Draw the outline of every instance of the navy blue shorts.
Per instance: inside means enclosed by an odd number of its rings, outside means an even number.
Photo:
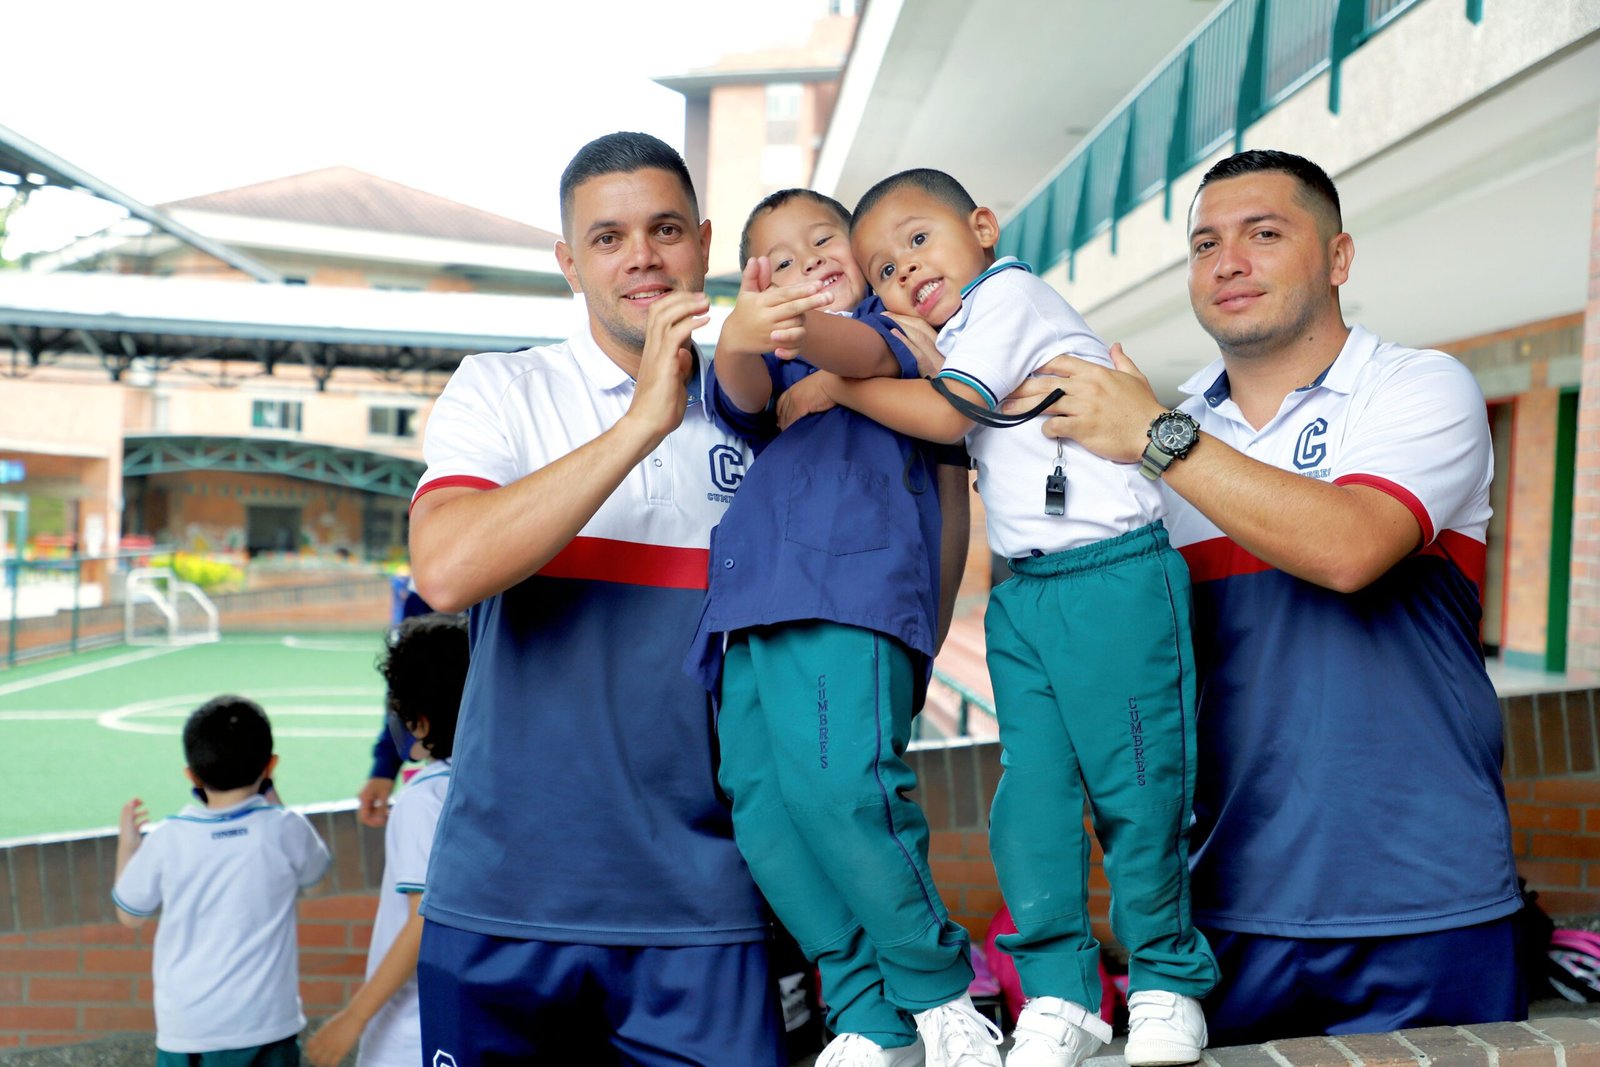
[[[425,921],[418,966],[424,1062],[434,1067],[510,1064],[758,1067],[786,1065],[782,1026],[765,943],[678,947],[595,946],[495,937]]]
[[[1527,993],[1518,965],[1515,917],[1462,928],[1405,936],[1348,939],[1294,939],[1211,929],[1205,931],[1219,963],[1222,978],[1215,992],[1204,1002],[1212,1047],[1259,1043],[1292,1036],[1383,1032],[1411,1027],[1519,1020],[1527,1017]]]

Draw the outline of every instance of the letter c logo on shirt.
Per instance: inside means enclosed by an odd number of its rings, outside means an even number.
[[[744,475],[745,462],[743,454],[739,449],[724,444],[712,447],[709,453],[711,480],[718,490],[727,493],[735,491],[741,482]]]
[[[453,1055],[442,1050],[436,1050],[431,1062],[431,1067],[457,1067]]]
[[[1327,420],[1319,417],[1307,425],[1301,432],[1298,438],[1293,459],[1295,466],[1302,471],[1320,465],[1327,456],[1327,446],[1324,439],[1328,428]]]

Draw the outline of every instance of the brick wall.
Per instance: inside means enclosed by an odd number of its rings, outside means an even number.
[[[390,618],[392,596],[389,577],[352,572],[321,584],[256,589],[213,595],[223,635],[238,630],[280,629],[285,630],[382,630]],[[74,631],[71,612],[59,612],[51,616],[23,619],[0,631],[0,667],[4,666],[13,641],[19,659],[67,652]],[[119,642],[125,630],[122,605],[80,610],[77,621],[77,639],[83,649]]]
[[[1510,499],[1504,579],[1505,599],[1502,654],[1529,653],[1541,661],[1547,648],[1548,602],[1550,587],[1550,560],[1555,480],[1555,461],[1559,389],[1541,388],[1521,394],[1515,401],[1510,462]]]
[[[1519,870],[1540,895],[1540,903],[1552,916],[1600,915],[1600,721],[1600,689],[1510,697],[1502,701],[1506,734],[1505,780]]]
[[[1594,207],[1591,217],[1591,250],[1583,333],[1582,368],[1574,494],[1573,536],[1568,629],[1568,669],[1600,669],[1600,156],[1596,157]]]
[[[151,953],[157,922],[134,931],[117,924],[109,893],[114,877],[116,837],[98,836],[0,848],[0,1049],[56,1045],[92,1040],[116,1033],[153,1032]],[[361,827],[349,810],[317,813],[309,816],[334,856],[329,874],[306,894],[299,906],[301,992],[308,1017],[326,1016],[346,1003],[363,977],[383,859],[383,831]]]
[[[1542,666],[1547,651],[1556,463],[1557,412],[1561,394],[1576,382],[1576,366],[1583,344],[1584,316],[1578,313],[1520,325],[1491,333],[1441,342],[1431,345],[1455,356],[1471,369],[1489,401],[1512,401],[1513,409],[1508,455],[1497,455],[1497,473],[1507,484],[1495,488],[1508,496],[1494,506],[1506,516],[1504,535],[1503,614],[1499,633],[1484,634],[1489,643],[1501,643],[1503,655],[1522,666]]]

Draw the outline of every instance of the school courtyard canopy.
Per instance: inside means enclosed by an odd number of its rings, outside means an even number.
[[[45,274],[0,271],[0,373],[21,377],[68,354],[97,357],[113,381],[134,369],[164,370],[181,361],[213,361],[206,373],[267,374],[287,362],[306,366],[321,388],[338,368],[355,368],[388,373],[453,370],[463,356],[480,351],[512,351],[565,338],[582,323],[582,303],[573,299],[470,293],[400,292],[68,272]]]

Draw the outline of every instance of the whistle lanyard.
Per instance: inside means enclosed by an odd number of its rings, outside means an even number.
[[[1062,389],[1053,389],[1043,400],[1027,411],[1008,415],[992,411],[954,393],[940,377],[929,377],[934,389],[964,417],[980,425],[995,429],[1013,428],[1024,424],[1044,413],[1052,404],[1065,395]],[[1062,463],[1064,447],[1062,441],[1057,438],[1057,461],[1053,473],[1047,474],[1045,490],[1045,514],[1052,516],[1065,515],[1066,477]]]

